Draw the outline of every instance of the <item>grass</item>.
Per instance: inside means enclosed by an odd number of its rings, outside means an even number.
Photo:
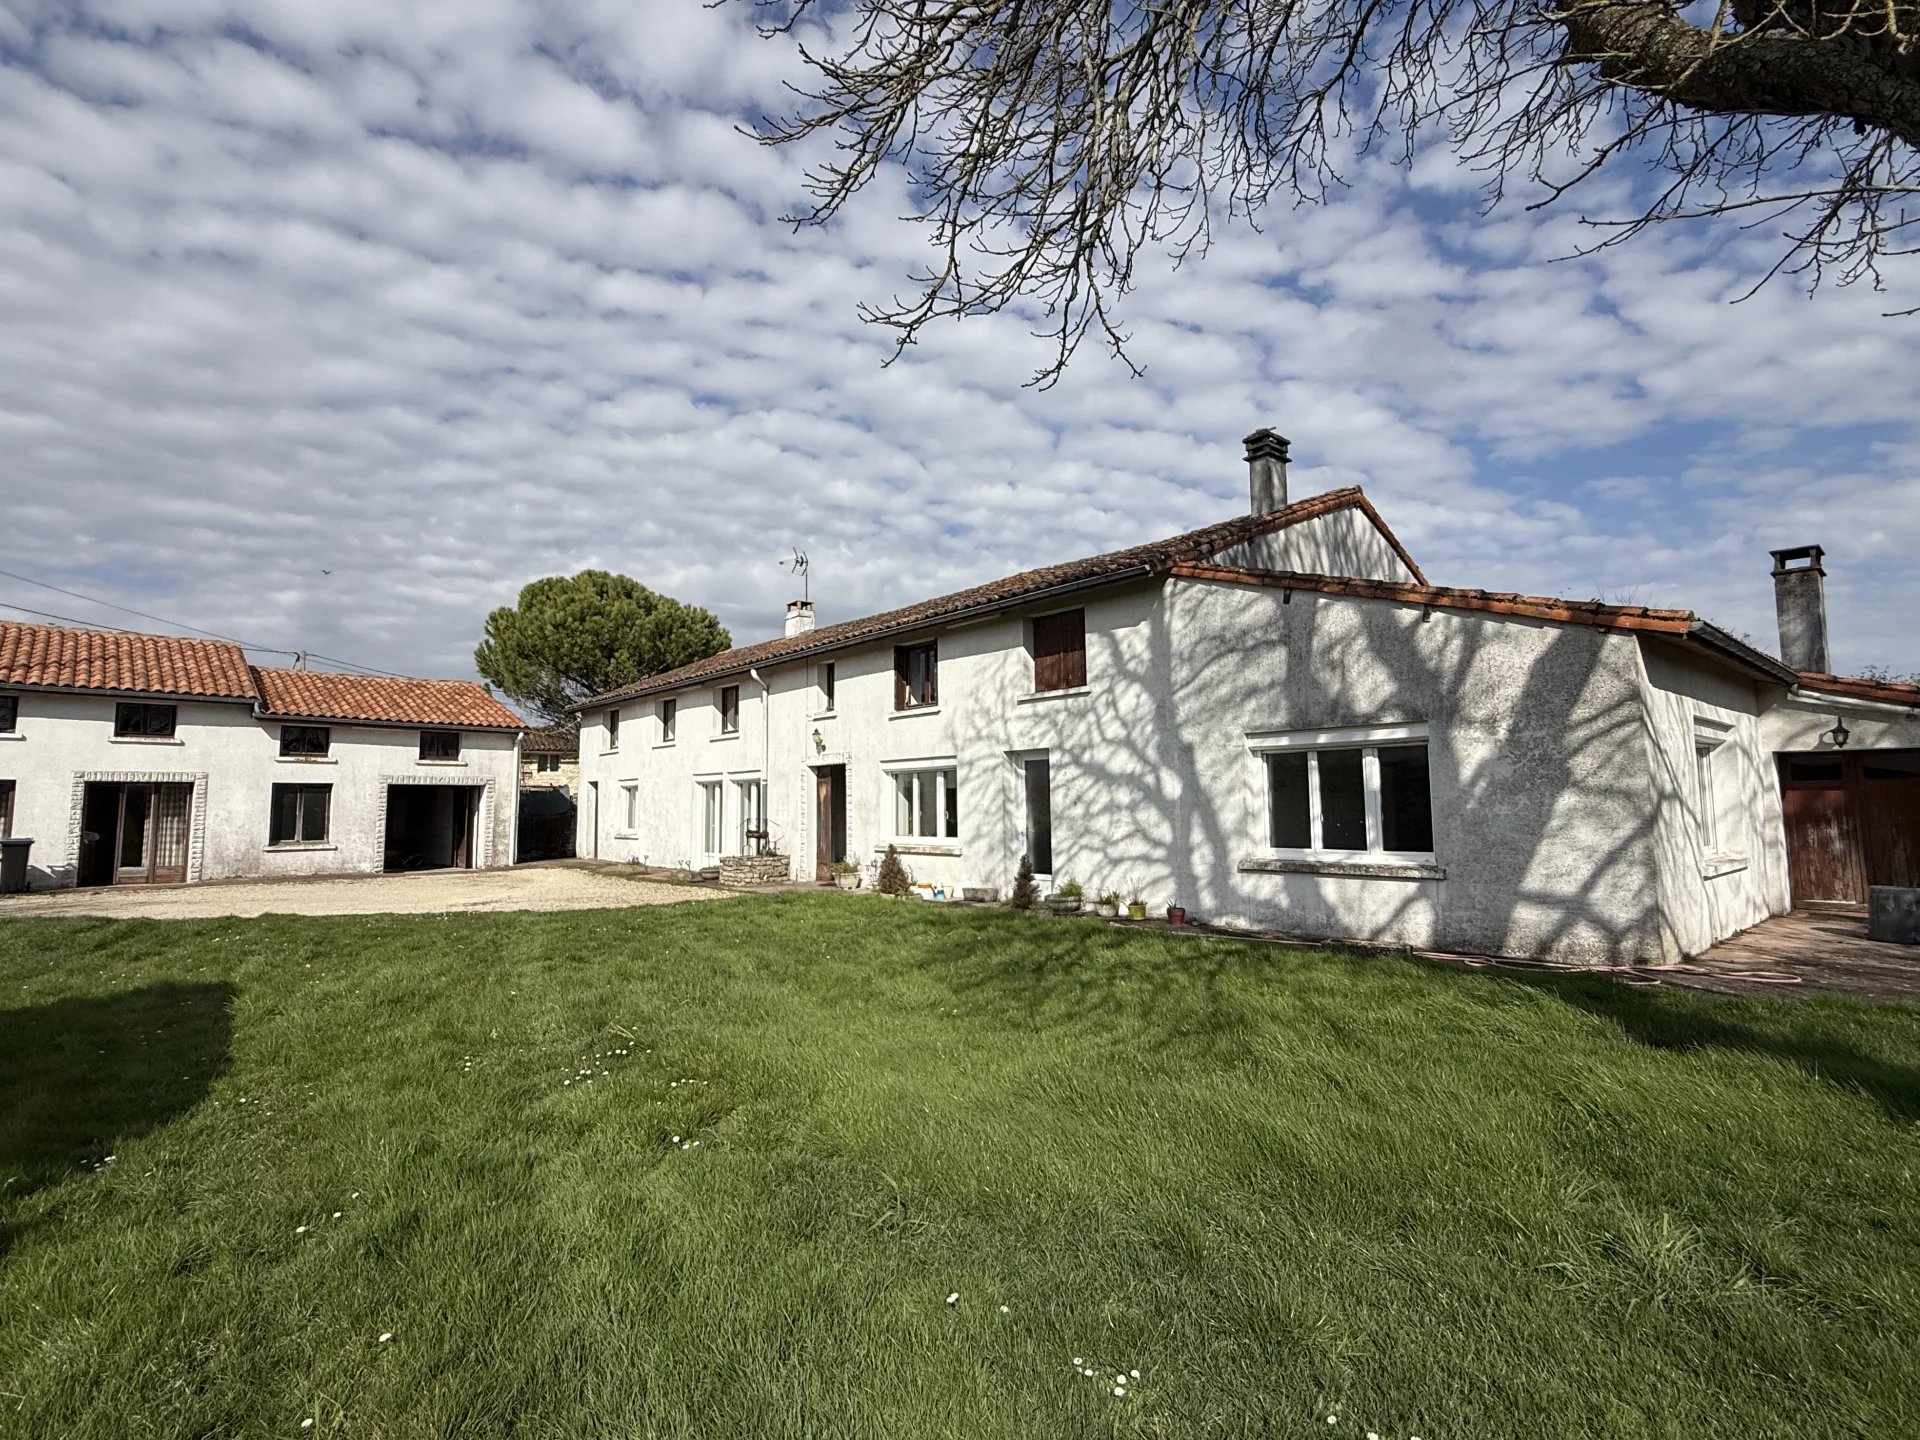
[[[189,922],[10,921],[0,934],[0,1436],[876,1436],[1515,1437],[1907,1434],[1920,1418],[1920,1010],[1829,1001],[1761,1002],[1115,931],[1102,925],[832,897],[784,897],[625,912]]]

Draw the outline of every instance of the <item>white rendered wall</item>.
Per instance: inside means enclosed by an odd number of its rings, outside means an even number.
[[[1222,551],[1213,561],[1223,565],[1327,575],[1358,577],[1405,583],[1415,581],[1413,573],[1371,519],[1359,509],[1343,509],[1302,522]]]
[[[331,754],[324,760],[282,760],[278,754],[280,722],[255,720],[249,702],[162,701],[176,705],[176,734],[170,739],[116,739],[112,733],[116,696],[19,691],[17,731],[0,738],[0,778],[16,780],[14,834],[34,838],[29,871],[34,888],[74,884],[78,862],[79,796],[87,778],[194,782],[189,880],[379,872],[384,864],[384,808],[388,784],[455,784],[485,787],[476,834],[476,865],[510,864],[517,813],[517,737],[510,733],[464,731],[458,762],[423,762],[418,759],[418,729],[331,724]],[[315,846],[268,847],[271,788],[286,783],[331,785],[329,841]]]
[[[798,661],[770,671],[772,723],[766,735],[757,685],[743,681],[740,737],[716,740],[709,691],[682,692],[677,743],[660,748],[652,700],[625,709],[619,753],[603,754],[604,718],[590,715],[583,730],[583,780],[601,782],[599,853],[666,865],[696,864],[695,779],[759,774],[765,753],[774,836],[801,878],[813,875],[814,763],[848,766],[850,854],[870,866],[893,833],[888,763],[954,757],[962,796],[959,844],[902,843],[907,864],[922,880],[1007,890],[1025,841],[1019,756],[1046,751],[1052,765],[1054,880],[1078,879],[1090,894],[1139,886],[1156,907],[1177,901],[1208,920],[1302,933],[1458,949],[1611,961],[1657,959],[1666,954],[1655,899],[1654,817],[1637,648],[1629,637],[1578,627],[1348,599],[1206,583],[1175,582],[1105,592],[1087,600],[1088,684],[1084,691],[1033,697],[1024,616],[986,620],[940,633],[940,706],[928,712],[894,712],[892,644],[837,655],[837,713],[819,714],[812,666]],[[1265,857],[1265,771],[1247,733],[1400,722],[1428,723],[1439,878],[1382,878],[1344,873],[1274,873],[1241,867]],[[640,822],[630,836],[615,825],[619,781],[639,786]],[[592,842],[591,806],[583,800],[581,854]]]

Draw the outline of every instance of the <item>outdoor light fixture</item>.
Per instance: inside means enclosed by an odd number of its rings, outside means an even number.
[[[816,726],[811,733],[811,740],[817,752],[824,752],[825,745],[824,738],[820,730]]]
[[[1844,749],[1850,738],[1850,732],[1844,723],[1844,717],[1836,717],[1836,721],[1832,729],[1825,733],[1822,738],[1830,741],[1836,750]]]

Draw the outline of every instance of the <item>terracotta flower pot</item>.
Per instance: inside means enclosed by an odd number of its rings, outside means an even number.
[[[1187,913],[1184,907],[1178,906],[1169,906],[1167,912],[1167,919],[1170,924],[1178,926],[1186,924]]]

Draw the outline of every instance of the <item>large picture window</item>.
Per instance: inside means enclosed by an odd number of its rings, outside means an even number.
[[[1378,744],[1282,742],[1261,746],[1267,774],[1268,847],[1283,854],[1373,855],[1432,858],[1434,845],[1427,742],[1424,738],[1389,737]]]
[[[331,786],[276,784],[272,788],[269,844],[274,846],[321,843],[328,839]]]
[[[895,791],[895,835],[897,839],[940,840],[957,840],[959,836],[959,802],[956,767],[909,768],[892,772],[890,777]]]

